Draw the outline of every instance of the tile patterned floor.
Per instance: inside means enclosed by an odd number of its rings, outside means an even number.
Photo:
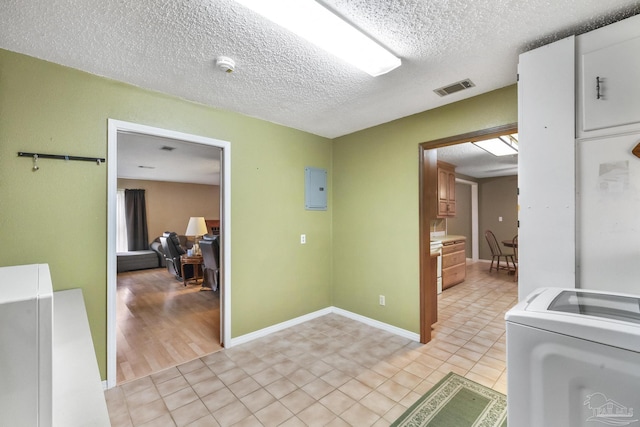
[[[447,290],[439,298],[439,322],[435,325],[432,342],[423,345],[335,314],[324,316],[237,347],[220,351],[167,370],[122,385],[105,392],[113,427],[136,426],[284,426],[388,426],[447,373],[452,371],[499,391],[506,392],[505,344],[504,313],[517,301],[517,283],[505,273],[488,273],[488,263],[469,264],[467,281]]]

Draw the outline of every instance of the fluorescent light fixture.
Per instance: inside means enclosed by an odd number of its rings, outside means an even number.
[[[487,140],[473,142],[473,144],[495,156],[502,156],[518,154],[518,149],[516,140],[509,135],[504,135],[500,137]]]
[[[314,0],[237,0],[235,1],[314,44],[373,76],[378,76],[386,73],[400,66],[401,60],[364,34]]]

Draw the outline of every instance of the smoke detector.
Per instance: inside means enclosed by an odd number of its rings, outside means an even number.
[[[228,57],[224,56],[220,56],[216,58],[216,66],[221,70],[227,73],[231,73],[234,71],[235,67],[235,61],[232,59]]]

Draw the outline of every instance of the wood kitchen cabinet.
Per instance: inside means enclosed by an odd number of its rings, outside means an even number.
[[[461,238],[460,239],[444,242],[442,252],[443,256],[442,263],[442,286],[443,290],[465,281],[466,275],[466,243],[465,239]]]
[[[437,161],[438,183],[438,218],[455,217],[456,213],[455,182],[455,166],[443,161]]]

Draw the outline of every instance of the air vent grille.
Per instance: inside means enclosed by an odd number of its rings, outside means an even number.
[[[444,96],[452,94],[475,86],[475,85],[470,79],[467,79],[451,84],[447,86],[436,89],[433,91],[440,96]]]

